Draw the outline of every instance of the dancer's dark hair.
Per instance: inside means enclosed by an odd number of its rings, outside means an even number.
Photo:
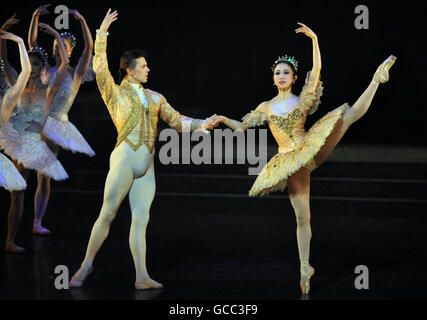
[[[127,74],[127,68],[131,68],[131,69],[135,68],[136,64],[136,59],[140,58],[141,57],[147,58],[147,57],[146,53],[142,50],[138,49],[133,49],[131,50],[125,51],[122,55],[120,59],[120,70],[119,68],[120,82]]]

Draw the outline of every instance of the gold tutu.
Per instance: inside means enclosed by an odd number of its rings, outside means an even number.
[[[325,115],[314,124],[306,134],[303,140],[292,151],[277,154],[266,164],[258,176],[249,192],[249,196],[254,196],[258,195],[263,196],[272,192],[285,190],[288,177],[297,172],[300,168],[305,167],[312,171],[317,167],[314,160],[314,156],[318,153],[328,137],[334,129],[335,125],[349,107],[350,106],[346,103]]]

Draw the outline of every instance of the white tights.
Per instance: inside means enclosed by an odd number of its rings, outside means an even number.
[[[96,255],[109,233],[110,226],[125,196],[129,193],[129,198],[132,217],[129,240],[130,247],[134,262],[136,271],[136,282],[143,282],[150,279],[146,266],[146,229],[149,219],[149,210],[155,194],[154,151],[150,154],[146,146],[144,144],[135,152],[127,143],[123,142],[112,152],[110,159],[110,169],[106,179],[103,203],[100,214],[93,227],[84,260],[82,264],[82,269],[88,270],[92,265]]]

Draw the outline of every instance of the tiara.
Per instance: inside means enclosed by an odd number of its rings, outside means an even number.
[[[35,53],[39,54],[42,58],[42,60],[46,63],[48,60],[48,56],[46,52],[42,47],[38,46],[34,46],[33,48],[32,46],[28,52],[29,53]]]
[[[272,69],[273,72],[275,67],[275,66],[280,63],[283,62],[288,62],[292,64],[294,67],[296,72],[298,69],[298,61],[293,57],[291,57],[287,55],[279,57],[278,58],[274,63]]]
[[[60,34],[61,37],[65,37],[65,38],[69,39],[71,46],[73,49],[76,45],[76,39],[74,35],[68,32],[64,32]]]

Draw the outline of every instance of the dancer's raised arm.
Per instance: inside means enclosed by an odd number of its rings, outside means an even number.
[[[308,82],[309,86],[307,88],[308,92],[315,93],[316,89],[320,76],[321,66],[321,56],[317,36],[311,29],[302,23],[297,23],[302,26],[294,31],[297,33],[303,33],[312,39],[313,49],[313,65]]]
[[[108,67],[108,63],[106,51],[108,30],[112,22],[116,21],[118,15],[117,11],[111,12],[111,9],[109,9],[96,35],[95,46],[95,55],[93,61],[93,65],[96,75],[96,79],[101,96],[107,107],[111,116],[114,118],[116,111],[116,104],[111,101],[115,101],[117,96],[118,86],[116,85]]]
[[[80,84],[89,67],[93,49],[93,39],[89,28],[83,16],[76,10],[70,8],[69,12],[74,18],[80,22],[84,39],[85,46],[76,71],[74,79],[74,82],[79,81],[79,85]]]
[[[9,32],[1,31],[0,34],[0,40],[11,40],[17,43],[19,47],[21,66],[21,72],[17,78],[15,83],[6,93],[3,99],[1,107],[1,113],[3,123],[7,123],[13,109],[16,105],[25,88],[31,72],[31,66],[29,57],[23,39]]]
[[[8,83],[8,86],[13,86],[17,80],[18,75],[15,69],[9,64],[7,52],[6,39],[0,39],[0,49],[1,61],[3,68],[4,76]],[[7,20],[0,29],[1,30],[5,31],[10,29],[12,25],[16,24],[20,21],[14,17],[17,14],[13,14],[12,17]]]
[[[37,41],[38,34],[39,20],[39,16],[44,15],[49,13],[48,9],[46,8],[51,5],[50,4],[44,5],[43,5],[36,9],[37,10],[33,13],[29,31],[28,38],[28,42],[30,49],[33,47],[38,46]]]
[[[54,77],[51,81],[48,89],[46,102],[49,107],[52,103],[54,98],[62,82],[65,77],[68,67],[69,63],[69,59],[64,46],[57,31],[47,24],[43,23],[39,23],[38,26],[41,30],[47,34],[52,36],[56,39],[58,44],[60,57],[61,59],[61,63],[58,68],[57,72]]]

